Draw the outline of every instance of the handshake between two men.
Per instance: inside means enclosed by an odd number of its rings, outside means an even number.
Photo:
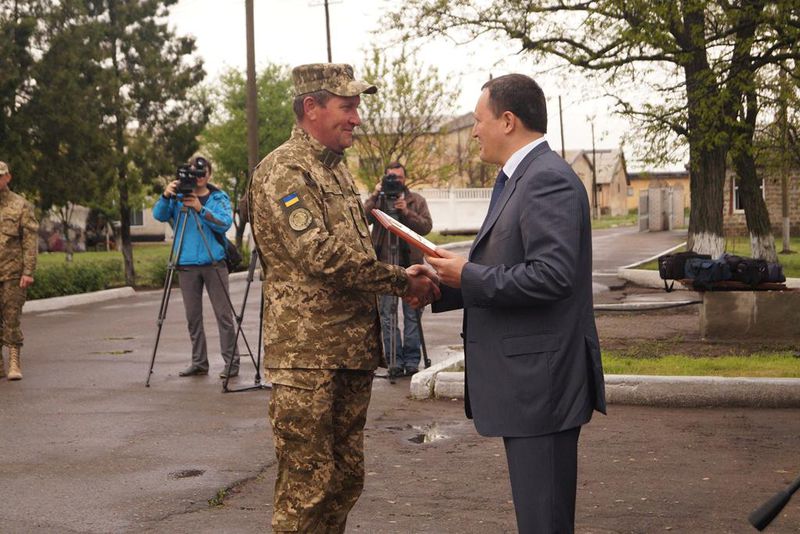
[[[429,265],[417,264],[409,267],[405,270],[409,276],[409,286],[403,300],[415,308],[422,308],[441,297],[441,292],[438,286],[440,282],[450,287],[459,288],[462,270],[467,261],[464,257],[442,248],[437,248],[436,251],[439,257],[424,256]]]

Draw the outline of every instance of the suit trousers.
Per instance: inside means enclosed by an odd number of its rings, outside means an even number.
[[[503,437],[506,451],[518,529],[519,534],[573,534],[574,523],[577,475],[577,445],[581,426],[564,431],[546,435],[527,437]]]
[[[226,369],[232,357],[231,372],[239,371],[239,353],[236,344],[236,326],[228,295],[228,272],[224,262],[216,265],[180,267],[179,274],[180,285],[192,347],[192,366],[208,371],[209,366],[203,320],[203,288],[206,288],[215,315],[220,337],[220,349]]]

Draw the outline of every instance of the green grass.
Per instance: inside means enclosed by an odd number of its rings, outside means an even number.
[[[642,358],[630,357],[614,351],[602,353],[604,373],[611,374],[655,375],[670,376],[712,376],[735,377],[779,377],[800,378],[800,358],[790,351],[766,353],[756,353],[746,356],[695,357],[685,355],[670,355],[652,358]]]
[[[460,234],[454,235],[450,234],[446,235],[436,232],[432,232],[424,237],[437,245],[441,245],[449,243],[473,240],[476,236],[476,234]]]
[[[779,251],[778,255],[778,259],[783,268],[784,273],[786,277],[795,278],[800,277],[800,237],[795,237],[791,238],[790,243],[791,253],[787,254],[779,253],[782,248],[782,239],[776,236],[776,247]],[[747,257],[751,257],[751,251],[749,238],[742,236],[732,237],[726,239],[726,252],[733,254]],[[658,265],[656,259],[638,267],[639,269],[654,270],[658,270]],[[685,248],[677,250],[680,251],[685,250]]]
[[[637,222],[638,215],[635,213],[630,213],[623,216],[605,216],[592,220],[591,226],[593,230],[613,228],[617,227],[634,226]]]

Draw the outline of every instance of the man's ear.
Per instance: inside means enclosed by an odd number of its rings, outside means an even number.
[[[310,96],[308,96],[303,99],[304,114],[308,119],[312,120],[316,120],[317,116],[317,111],[319,106],[315,99]]]
[[[512,133],[515,129],[517,125],[518,119],[513,113],[509,111],[504,111],[501,117],[503,121],[504,131],[507,135],[508,134]]]

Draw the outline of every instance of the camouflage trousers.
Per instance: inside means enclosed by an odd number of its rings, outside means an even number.
[[[20,319],[24,302],[25,304],[27,289],[19,287],[20,280],[18,278],[10,280],[0,281],[0,343],[7,346],[21,346],[23,343],[23,336],[20,324]]]
[[[275,532],[344,533],[348,514],[363,490],[364,474],[363,430],[370,398],[373,371],[339,370],[269,370],[268,375],[273,384],[269,412],[273,430],[278,467],[275,489],[272,527]]]

